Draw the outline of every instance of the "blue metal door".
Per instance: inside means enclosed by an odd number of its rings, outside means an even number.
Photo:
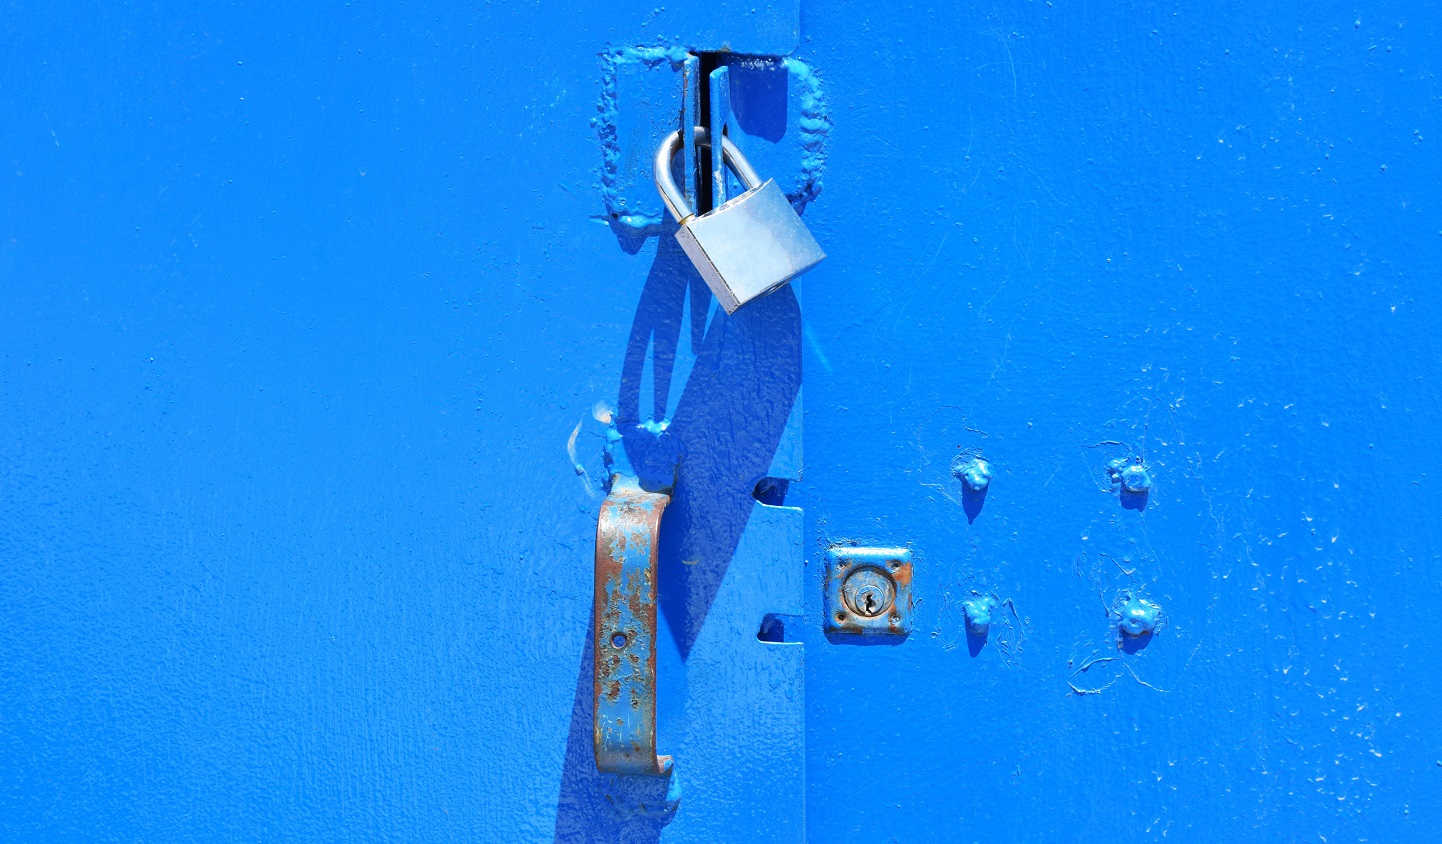
[[[1398,4],[1198,8],[1037,2],[939,11],[918,4],[806,14],[804,53],[823,73],[835,117],[822,195],[808,214],[831,254],[804,287],[807,467],[802,494],[812,577],[830,544],[910,545],[915,559],[916,630],[896,647],[835,646],[806,624],[809,840],[1419,840],[1442,826],[1442,690],[1435,681],[1438,580],[1436,461],[1439,283],[1442,225],[1430,188],[1442,180],[1430,137],[1438,132],[1438,15]],[[967,630],[976,600],[995,601],[986,638]],[[978,455],[994,475],[982,491],[959,478]],[[821,586],[810,584],[808,618],[816,619]]]
[[[1437,343],[1439,15],[1411,4],[1187,8],[1055,2],[981,5],[684,2],[640,9],[564,3],[88,7],[14,4],[0,32],[0,635],[0,830],[8,840],[803,841],[1419,840],[1442,826],[1442,699],[1438,653]],[[655,544],[654,745],[675,760],[669,777],[620,776],[596,770],[596,528],[621,448],[633,472],[676,471]],[[674,173],[700,212],[741,189],[696,128],[732,140],[800,213],[828,257],[798,281],[726,315],[689,262],[653,184],[653,153],[670,132],[690,132]],[[838,631],[842,564],[883,569],[900,629]]]

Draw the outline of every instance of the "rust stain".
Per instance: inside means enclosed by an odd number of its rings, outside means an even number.
[[[656,668],[655,664],[657,536],[662,515],[670,496],[617,485],[602,505],[596,536],[594,599],[596,626],[593,643],[595,671],[595,753],[598,770],[615,773],[662,775],[669,770],[669,758],[655,754]],[[613,720],[616,727],[607,730],[602,724]]]

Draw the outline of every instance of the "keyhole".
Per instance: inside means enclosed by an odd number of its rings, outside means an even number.
[[[842,598],[847,607],[853,612],[863,617],[872,618],[882,615],[894,599],[895,586],[889,574],[877,568],[868,566],[856,570],[847,577],[842,586]]]

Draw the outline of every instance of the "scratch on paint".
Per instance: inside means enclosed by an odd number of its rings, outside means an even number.
[[[827,375],[831,375],[833,371],[831,365],[827,356],[823,350],[810,325],[803,321],[803,333],[808,344],[816,355]]]
[[[933,489],[937,491],[944,497],[953,504],[960,506],[962,502],[950,495],[942,484],[922,482],[921,486],[925,488]]]
[[[914,299],[916,287],[920,282],[934,266],[949,236],[949,232],[945,232],[932,257],[925,267],[918,272],[914,271],[908,291],[908,297],[905,303],[898,309],[896,317],[893,323],[892,334],[896,334],[900,321],[906,310]]]
[[[1087,672],[1094,666],[1115,661],[1122,661],[1123,666],[1130,675],[1138,684],[1162,693],[1169,693],[1171,689],[1164,689],[1149,683],[1141,679],[1130,665],[1125,662],[1123,657],[1117,656],[1100,657],[1094,653],[1068,678],[1068,684],[1075,695],[1082,696],[1098,694],[1114,685],[1122,678],[1118,676],[1100,687],[1085,687],[1077,685],[1076,678],[1080,675]]]
[[[598,494],[593,487],[587,471],[578,454],[576,446],[578,437],[582,429],[584,422],[584,418],[578,421],[567,440],[566,445],[567,454],[573,468],[575,475],[579,478],[586,493],[589,498],[595,498]]]

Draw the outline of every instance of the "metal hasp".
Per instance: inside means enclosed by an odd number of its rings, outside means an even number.
[[[911,599],[912,561],[911,550],[904,548],[870,548],[835,546],[829,549],[825,581],[825,628],[827,632],[840,633],[907,635],[911,630],[912,603]]]
[[[730,138],[721,136],[723,156],[749,190],[699,217],[691,210],[671,174],[672,159],[684,146],[683,132],[677,131],[663,141],[657,152],[654,164],[655,179],[660,196],[680,225],[675,237],[726,312],[733,313],[741,306],[780,287],[825,258],[825,254],[773,179],[763,182]],[[709,146],[706,130],[698,126],[694,131],[699,144]]]
[[[594,746],[597,769],[606,773],[664,776],[671,772],[672,758],[656,754],[657,541],[662,513],[671,500],[668,493],[643,491],[633,478],[617,474],[609,496],[603,501],[597,525],[594,584]]]

